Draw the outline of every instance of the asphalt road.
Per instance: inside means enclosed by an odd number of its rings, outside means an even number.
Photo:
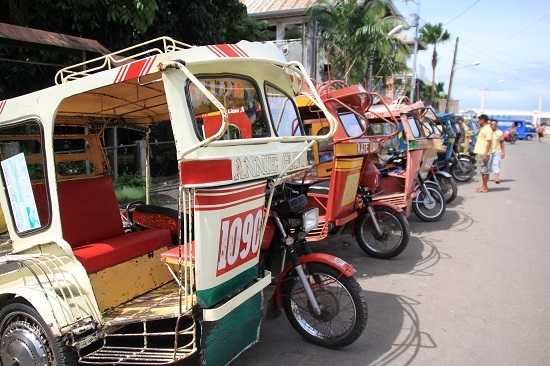
[[[355,343],[337,352],[306,343],[291,327],[284,315],[276,320],[264,320],[261,331],[261,341],[238,357],[231,365],[340,365],[423,365],[550,365],[550,197],[547,192],[550,179],[550,137],[546,137],[543,143],[520,141],[515,145],[506,144],[507,155],[502,164],[501,185],[495,185],[491,176],[488,193],[474,193],[481,177],[477,176],[470,182],[459,184],[458,198],[449,205],[441,222],[425,223],[413,216],[409,217],[411,236],[410,244],[401,255],[389,261],[372,259],[363,254],[351,236],[346,234],[316,245],[316,249],[337,255],[354,265],[357,270],[356,276],[365,292],[369,308],[367,329]]]

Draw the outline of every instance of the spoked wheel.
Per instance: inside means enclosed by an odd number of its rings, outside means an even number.
[[[49,366],[58,366],[77,365],[77,358],[76,353],[71,350],[59,339],[55,339],[48,327],[34,308],[19,300],[11,300],[4,306],[0,312],[0,354],[2,365]]]
[[[389,259],[398,255],[405,249],[408,244],[410,236],[410,230],[408,221],[402,212],[397,212],[389,207],[381,206],[376,206],[374,209],[377,221],[380,228],[380,233],[378,233],[372,221],[370,214],[366,211],[357,218],[354,228],[354,233],[357,241],[361,249],[371,257],[382,259]]]
[[[450,168],[451,174],[456,181],[462,182],[466,182],[470,180],[474,176],[475,172],[475,167],[471,161],[464,159],[462,159],[453,163]]]
[[[427,193],[421,190],[417,197],[414,198],[412,206],[415,213],[421,220],[428,222],[438,221],[444,215],[446,208],[446,203],[440,190],[433,182],[425,182]]]
[[[447,203],[451,203],[457,196],[457,190],[458,190],[456,181],[453,177],[443,176],[441,175],[436,178],[439,184],[440,189],[446,202]]]
[[[357,340],[364,330],[366,325],[368,315],[366,299],[360,286],[354,278],[343,275],[333,267],[320,263],[308,263],[306,270],[310,284],[321,309],[321,314],[315,315],[303,285],[293,270],[283,280],[283,292],[282,299],[285,313],[294,329],[310,343],[333,349],[338,349],[346,346]]]

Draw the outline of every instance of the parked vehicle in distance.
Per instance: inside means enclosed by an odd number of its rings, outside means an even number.
[[[537,136],[537,130],[534,124],[530,120],[516,119],[495,118],[491,116],[488,119],[497,121],[497,128],[504,132],[508,131],[515,124],[517,136],[521,140],[525,139],[529,141]]]

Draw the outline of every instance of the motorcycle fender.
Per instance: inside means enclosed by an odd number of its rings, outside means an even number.
[[[442,171],[435,172],[435,175],[438,176],[442,176],[448,178],[452,178],[452,175],[450,173],[443,171]]]
[[[324,253],[313,253],[311,254],[307,254],[300,257],[300,261],[302,265],[309,263],[322,263],[332,267],[339,271],[343,275],[350,278],[357,270],[350,264],[338,257]],[[275,300],[275,306],[277,311],[280,311],[281,307],[281,293],[280,288],[282,279],[286,277],[287,273],[291,271],[294,267],[290,262],[279,276],[274,294]]]

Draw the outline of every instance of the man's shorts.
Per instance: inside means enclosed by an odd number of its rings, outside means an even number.
[[[489,165],[493,173],[500,173],[502,155],[501,152],[496,152],[492,154],[491,153],[489,160]]]
[[[490,159],[488,158],[486,162],[483,162],[483,154],[477,154],[476,156],[477,170],[483,175],[487,174],[491,174]]]

